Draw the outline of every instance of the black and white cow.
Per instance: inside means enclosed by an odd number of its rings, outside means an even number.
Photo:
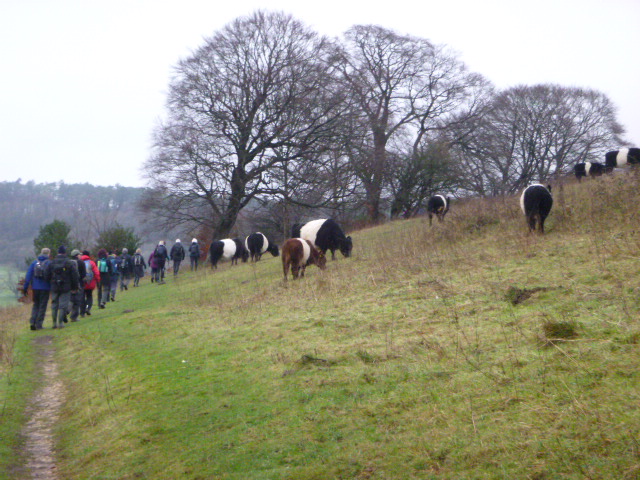
[[[255,232],[246,237],[245,242],[245,248],[249,253],[252,261],[258,261],[265,252],[269,252],[276,258],[279,254],[279,249],[277,245],[269,241],[269,240],[265,235],[260,232]]]
[[[299,237],[310,241],[324,254],[330,249],[332,256],[332,260],[335,260],[335,250],[339,250],[346,257],[351,256],[352,246],[352,240],[350,236],[346,236],[340,226],[334,220],[330,219],[319,219],[311,221],[303,225],[295,224],[292,228],[292,237],[295,238]]]
[[[605,155],[605,169],[607,173],[612,172],[614,168],[623,166],[627,164],[640,164],[640,148],[621,148],[623,149],[607,152]]]
[[[589,176],[593,177],[600,176],[605,172],[605,165],[601,163],[597,162],[583,162],[579,163],[574,166],[574,173],[579,182],[582,179],[580,178]]]
[[[521,196],[520,201],[521,208],[526,217],[530,232],[536,231],[536,224],[541,234],[544,234],[544,223],[551,210],[553,203],[553,199],[551,193],[551,186],[549,185],[546,187],[540,184],[534,184],[525,188]]]
[[[221,258],[230,259],[232,265],[238,263],[238,259],[242,259],[243,263],[247,261],[249,256],[248,252],[240,239],[236,238],[232,239],[226,239],[213,241],[210,247],[209,252],[210,260],[213,268],[217,268],[217,263]]]
[[[444,217],[449,210],[450,202],[449,198],[439,194],[433,196],[429,198],[427,205],[427,209],[429,220],[429,224],[432,225],[432,218],[435,214],[439,220],[439,221],[443,221]]]

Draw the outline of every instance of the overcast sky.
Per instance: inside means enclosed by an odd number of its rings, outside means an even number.
[[[151,133],[158,119],[163,116],[168,83],[174,66],[203,43],[205,39],[237,17],[248,15],[257,9],[287,12],[323,35],[338,36],[354,24],[374,24],[452,47],[471,70],[483,74],[499,88],[546,83],[589,88],[605,93],[618,108],[618,118],[627,131],[625,138],[635,146],[640,146],[640,27],[640,0],[429,0],[357,1],[243,0],[223,2],[216,0],[0,0],[0,181],[67,182],[106,185],[144,186],[141,167],[149,155]]]

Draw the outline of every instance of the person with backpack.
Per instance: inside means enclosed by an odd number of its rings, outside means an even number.
[[[141,248],[138,248],[132,258],[133,271],[134,277],[134,281],[133,286],[135,287],[139,286],[140,278],[144,276],[145,270],[147,266],[141,252]]]
[[[128,290],[128,285],[130,281],[133,271],[132,256],[128,254],[128,249],[123,247],[120,257],[120,291]]]
[[[99,308],[104,309],[109,299],[109,295],[111,282],[111,277],[113,270],[111,263],[108,259],[108,255],[106,249],[100,249],[97,254],[98,258],[96,263],[99,273],[98,296]]]
[[[26,297],[30,284],[32,289],[32,298],[33,302],[30,320],[30,330],[39,330],[43,328],[43,324],[50,295],[50,284],[48,280],[48,273],[50,258],[50,248],[43,248],[39,256],[30,265],[27,271],[26,278],[23,287],[23,292]]]
[[[82,319],[85,315],[90,316],[91,314],[91,309],[93,305],[93,293],[101,279],[99,270],[95,262],[91,259],[90,252],[84,249],[80,258],[84,263],[86,272],[83,283],[84,299],[80,307],[80,316]],[[97,301],[101,301],[99,297]]]
[[[180,239],[176,239],[176,243],[172,247],[170,253],[170,258],[173,263],[173,273],[175,278],[178,274],[179,269],[182,261],[185,257],[185,252],[184,248],[181,243]]]
[[[198,262],[200,258],[201,252],[200,254],[200,249],[197,238],[193,238],[191,244],[189,248],[190,264],[191,270],[192,272],[195,268],[196,272],[198,267]]]
[[[121,259],[114,251],[110,251],[109,254],[108,259],[112,267],[112,271],[110,279],[110,291],[109,300],[115,302],[115,297],[117,292],[119,279],[121,275]]]
[[[76,322],[80,313],[82,304],[84,303],[85,294],[84,293],[84,280],[86,276],[86,267],[84,261],[80,258],[81,252],[77,249],[73,249],[70,255],[72,261],[76,262],[78,274],[78,288],[76,292],[71,294],[71,309],[69,317],[72,322]]]
[[[66,256],[66,247],[60,246],[56,257],[50,262],[49,273],[51,288],[51,303],[53,323],[53,328],[64,328],[68,312],[70,299],[72,293],[76,293],[79,287],[77,264]]]
[[[169,258],[169,254],[167,249],[163,240],[161,240],[154,250],[153,254],[153,258],[157,266],[156,277],[156,284],[165,284],[164,278],[165,274],[165,264]]]

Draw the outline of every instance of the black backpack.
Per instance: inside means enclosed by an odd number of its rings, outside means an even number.
[[[48,260],[41,261],[37,259],[34,268],[34,278],[41,279],[45,279],[48,266],[49,262]]]
[[[56,286],[61,287],[65,284],[68,273],[70,266],[66,261],[54,261],[51,266],[52,267],[51,284]]]
[[[142,265],[142,256],[139,254],[135,254],[133,258],[134,258],[134,265],[139,266],[137,265]]]

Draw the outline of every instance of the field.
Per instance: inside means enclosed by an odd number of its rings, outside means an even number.
[[[4,346],[0,384],[0,478],[12,478],[24,460],[20,432],[29,395],[37,387],[35,337],[52,336],[65,399],[55,431],[57,472],[64,479],[455,479],[604,479],[640,478],[640,347],[640,196],[634,176],[619,176],[554,187],[554,204],[545,236],[527,234],[517,198],[454,202],[445,222],[430,226],[425,218],[394,222],[353,233],[354,257],[329,260],[326,272],[309,266],[305,279],[283,283],[280,259],[265,256],[260,263],[188,272],[162,286],[149,283],[121,294],[116,302],[62,331],[31,332],[26,328],[27,308],[5,310],[0,328]]]
[[[13,292],[9,289],[9,285],[12,285],[25,276],[25,272],[18,272],[5,266],[0,266],[0,308],[2,307],[16,305],[16,298]]]

